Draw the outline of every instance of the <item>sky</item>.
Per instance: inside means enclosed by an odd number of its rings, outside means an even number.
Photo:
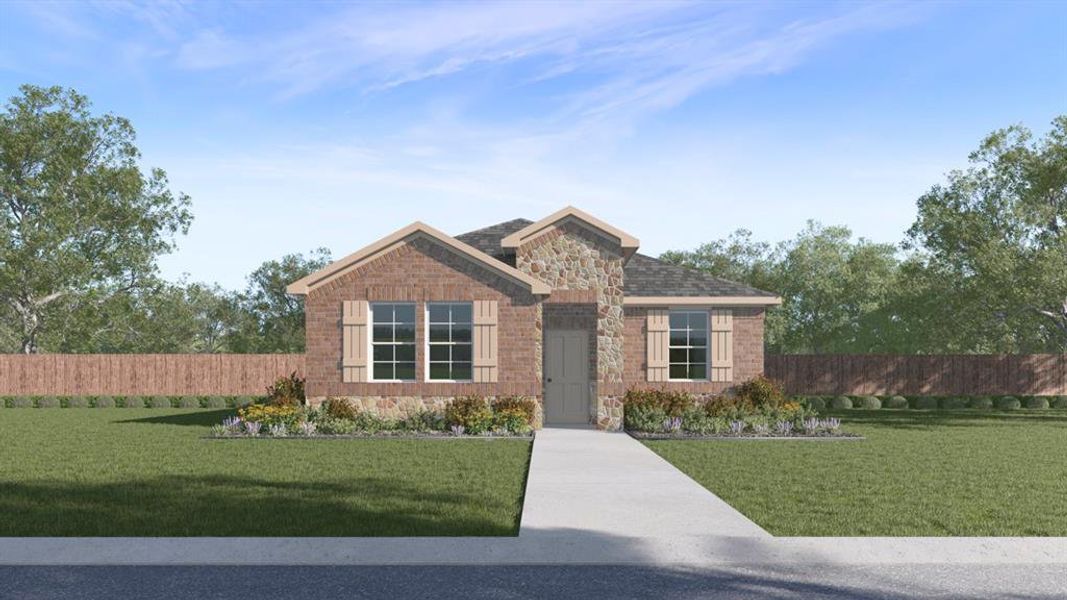
[[[688,249],[746,227],[760,240],[775,242],[795,236],[809,219],[849,227],[860,237],[896,244],[915,217],[915,200],[952,169],[964,168],[982,136],[1016,122],[1042,134],[1056,115],[1067,113],[1067,2],[659,2],[366,3],[0,2],[0,93],[6,100],[24,83],[70,87],[90,97],[96,110],[129,117],[136,129],[145,167],[163,167],[174,190],[190,195],[195,220],[177,251],[160,259],[162,275],[243,288],[245,277],[263,261],[324,246],[342,257],[418,219],[453,235],[519,216],[536,220],[570,204],[639,237],[645,254]]]

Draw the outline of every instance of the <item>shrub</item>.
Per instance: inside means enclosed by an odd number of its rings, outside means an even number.
[[[87,398],[80,396],[74,396],[76,397],[71,397],[66,400],[66,406],[69,408],[88,408],[90,404]]]
[[[170,397],[164,396],[153,396],[148,402],[148,408],[172,408],[172,403]]]
[[[94,398],[93,405],[96,408],[112,408],[116,406],[115,402],[113,398],[108,396],[102,396]]]
[[[984,396],[972,398],[968,406],[973,409],[988,410],[994,408],[994,401],[991,397]]]
[[[37,400],[37,408],[59,408],[61,404],[59,400],[55,397],[49,396],[45,396],[47,397],[42,397]]]
[[[493,413],[489,404],[484,397],[477,395],[470,395],[452,399],[445,412],[446,424],[450,426],[463,426],[468,434],[475,435],[488,431],[493,425]]]
[[[267,403],[280,406],[289,405],[298,405],[303,403],[305,399],[305,379],[298,376],[295,371],[288,376],[277,379],[274,384],[267,388]]]
[[[922,396],[915,399],[915,409],[920,410],[933,410],[937,409],[939,405],[937,397]]]
[[[862,409],[873,410],[881,409],[882,405],[881,400],[875,396],[861,396],[855,406]]]
[[[1021,408],[1021,402],[1016,397],[1010,396],[1004,396],[997,400],[996,405],[997,409],[1002,410],[1015,410]]]
[[[438,411],[427,409],[422,406],[406,413],[402,418],[397,421],[396,427],[403,431],[420,432],[437,431],[441,431],[445,430],[445,425],[444,416]]]
[[[810,396],[805,398],[803,402],[808,408],[817,412],[825,411],[827,404],[826,399],[820,396]]]
[[[636,404],[624,404],[624,425],[627,430],[642,432],[652,432],[657,431],[668,415],[660,406],[647,403],[640,403]]]
[[[29,397],[25,396],[19,396],[11,399],[10,404],[10,408],[33,408],[35,404],[33,399]]]
[[[1048,409],[1050,406],[1048,399],[1044,397],[1032,397],[1026,400],[1026,408],[1031,409]]]
[[[834,398],[831,404],[832,408],[836,410],[845,409],[851,409],[853,405],[851,398],[845,395],[841,395]]]
[[[884,402],[884,407],[890,409],[907,409],[909,405],[907,398],[897,395],[889,398]]]
[[[145,404],[144,399],[139,396],[129,396],[124,398],[123,403],[123,408],[144,408]]]
[[[257,403],[257,399],[253,396],[243,395],[244,396],[239,396],[234,399],[234,406],[239,408],[240,407],[246,406]]]
[[[736,395],[743,403],[757,408],[776,407],[784,403],[785,399],[781,385],[774,381],[762,375],[758,375],[741,383],[735,390]]]
[[[688,432],[703,435],[711,435],[718,434],[724,431],[728,428],[728,423],[725,418],[713,416],[706,411],[698,407],[693,407],[684,413],[681,418],[681,430]]]
[[[185,396],[180,399],[178,403],[178,407],[183,408],[201,408],[201,403],[199,397],[189,396]]]
[[[1056,409],[1067,409],[1067,396],[1057,396],[1050,402],[1050,407]]]
[[[359,412],[357,408],[351,402],[344,398],[329,398],[323,403],[322,410],[327,416],[333,419],[339,419],[352,421],[356,419]]]
[[[354,420],[332,418],[328,416],[323,416],[313,423],[309,423],[315,427],[314,431],[327,435],[347,435],[357,432],[357,424]],[[302,434],[307,435],[302,430]]]
[[[494,429],[502,429],[515,433],[526,433],[532,429],[537,407],[532,399],[521,396],[503,396],[493,400],[490,405],[493,412],[494,424]],[[444,424],[442,421],[442,429]]]
[[[205,404],[205,408],[215,409],[219,409],[226,408],[228,404],[226,397],[212,396],[206,399]]]
[[[258,422],[268,427],[277,424],[293,425],[301,419],[302,413],[300,407],[293,405],[273,405],[254,404],[238,409],[238,415],[246,422]]]
[[[631,388],[625,394],[623,400],[624,407],[631,404],[639,404],[657,407],[670,417],[680,417],[686,410],[694,405],[693,397],[685,392],[645,388],[647,389]]]
[[[967,398],[961,397],[948,397],[941,400],[941,408],[948,410],[958,410],[967,408],[969,403]]]

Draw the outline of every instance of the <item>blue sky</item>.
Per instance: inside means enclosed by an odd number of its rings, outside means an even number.
[[[965,167],[967,155],[988,131],[1017,122],[1043,133],[1054,116],[1067,111],[1067,3],[800,3],[657,3],[248,3],[0,3],[0,93],[9,98],[21,83],[69,86],[91,97],[97,110],[128,116],[135,125],[146,165],[165,168],[175,189],[190,194],[196,219],[177,252],[161,260],[163,274],[242,288],[245,275],[266,259],[323,246],[341,257],[416,219],[454,234],[518,216],[535,219],[572,203],[640,237],[644,253],[690,248],[744,226],[769,242],[793,237],[807,219],[847,226],[871,240],[897,242],[913,219],[915,199],[951,169]]]

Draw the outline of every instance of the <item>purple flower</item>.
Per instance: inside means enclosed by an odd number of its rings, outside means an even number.
[[[258,436],[262,428],[262,424],[258,422],[252,421],[247,421],[244,423],[245,429],[247,434],[251,436]]]
[[[674,433],[678,431],[681,427],[682,421],[680,417],[675,417],[671,418],[667,418],[663,423],[663,430],[668,433]]]
[[[317,427],[315,423],[310,421],[302,421],[298,426],[300,434],[306,436],[311,436],[315,434]]]
[[[465,427],[462,425],[452,425],[451,430],[452,434],[456,436],[462,436],[465,431]]]
[[[745,422],[740,420],[735,420],[730,422],[730,429],[731,433],[737,435],[741,434],[744,430],[746,426]]]
[[[782,435],[790,435],[795,425],[790,421],[777,421],[775,428],[778,433]]]

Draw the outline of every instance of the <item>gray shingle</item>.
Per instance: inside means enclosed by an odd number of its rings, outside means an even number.
[[[745,296],[774,297],[774,294],[739,283],[715,277],[701,271],[664,262],[652,257],[636,253],[624,267],[624,295],[649,297],[664,296]],[[531,224],[528,219],[515,219],[456,236],[457,239],[501,261],[514,266],[515,262],[514,255],[503,251],[499,245],[503,238]]]

